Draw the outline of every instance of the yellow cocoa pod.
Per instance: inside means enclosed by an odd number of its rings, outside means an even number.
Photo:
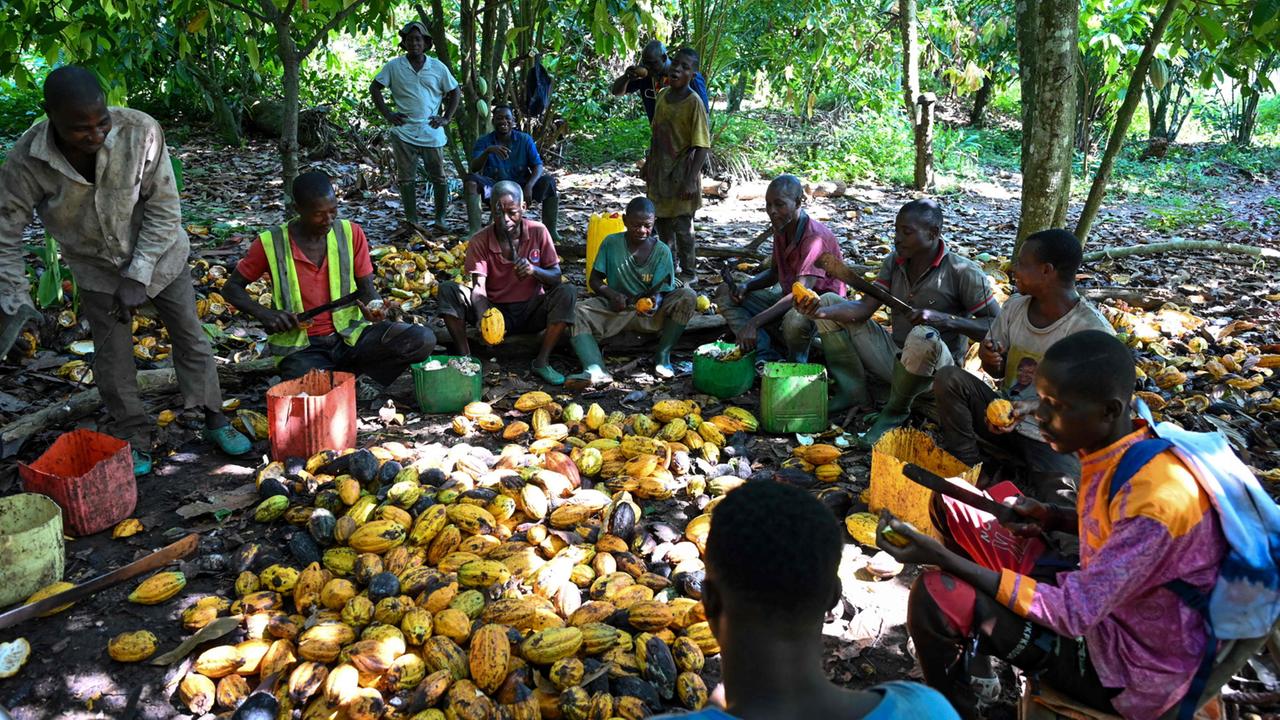
[[[593,403],[587,410],[583,421],[587,428],[594,431],[599,429],[601,425],[605,422],[606,414],[602,407],[598,403]]]
[[[469,665],[472,679],[480,689],[492,694],[501,686],[507,675],[507,669],[511,659],[511,650],[505,627],[497,624],[487,624],[477,630],[472,637],[469,652]]]
[[[159,572],[144,581],[128,596],[129,601],[139,604],[150,605],[158,604],[172,598],[186,586],[186,576],[180,571]]]
[[[526,661],[537,664],[548,665],[558,660],[576,654],[583,642],[583,633],[579,628],[565,627],[548,629],[534,633],[521,644],[521,653]]]
[[[505,320],[501,311],[495,307],[490,307],[483,315],[479,324],[482,339],[489,345],[496,345],[501,343],[505,336]]]
[[[216,690],[214,682],[209,678],[194,672],[189,672],[183,678],[178,687],[178,694],[179,698],[193,714],[199,716],[210,712],[214,706],[216,697]]]
[[[654,309],[655,305],[653,299],[649,297],[640,297],[635,304],[635,310],[640,313],[649,313]]]
[[[76,586],[70,582],[62,581],[58,581],[45,586],[34,593],[24,602],[24,605],[29,605],[61,593]],[[39,615],[39,617],[48,617],[66,610],[71,607],[74,603],[68,603],[47,611]]]
[[[843,472],[841,467],[836,463],[828,463],[815,468],[814,473],[818,480],[826,483],[834,482],[840,478]]]
[[[818,443],[808,446],[797,447],[793,451],[793,455],[815,466],[823,465],[836,462],[841,454],[841,450],[834,445]]]
[[[805,300],[812,302],[819,299],[818,295],[814,290],[805,287],[801,282],[797,281],[793,283],[791,290],[794,300],[798,302]]]
[[[237,671],[246,662],[235,645],[223,645],[211,648],[200,654],[194,662],[193,670],[209,678],[220,678]]]
[[[708,700],[708,691],[702,678],[695,672],[683,672],[676,678],[676,689],[677,695],[683,705],[692,710],[698,710],[705,706]]]
[[[406,529],[396,522],[388,520],[374,520],[363,525],[356,530],[348,540],[349,547],[359,552],[383,553],[401,544],[406,540],[407,534]]]
[[[121,633],[110,640],[108,644],[108,653],[111,658],[119,662],[138,662],[146,659],[152,655],[156,649],[157,640],[154,634],[145,630]]]
[[[522,412],[529,412],[544,407],[552,402],[552,398],[548,393],[541,391],[531,391],[523,394],[515,401],[514,406],[515,409]]]
[[[228,709],[237,708],[247,698],[251,691],[248,681],[240,675],[234,674],[223,677],[218,681],[216,691],[216,705]]]
[[[1012,403],[1006,399],[997,399],[990,402],[986,409],[986,418],[988,423],[994,427],[1003,429],[1011,427],[1015,424]]]

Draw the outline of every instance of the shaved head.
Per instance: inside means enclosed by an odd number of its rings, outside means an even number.
[[[79,66],[65,66],[48,73],[43,88],[44,109],[48,112],[57,112],[64,109],[80,109],[105,104],[105,95],[97,78],[93,73]]]
[[[804,200],[805,195],[803,186],[798,177],[788,174],[784,174],[773,179],[768,186],[767,191],[773,191],[793,200],[798,204]]]

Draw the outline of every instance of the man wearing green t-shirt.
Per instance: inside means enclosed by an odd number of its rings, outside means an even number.
[[[623,220],[627,231],[607,236],[596,256],[588,284],[596,297],[578,303],[575,310],[573,345],[583,365],[583,373],[570,377],[577,385],[602,384],[613,381],[606,370],[598,341],[629,330],[660,335],[654,359],[656,374],[662,377],[674,376],[670,353],[692,316],[696,305],[696,294],[687,287],[676,288],[673,259],[670,247],[657,241],[654,234],[655,210],[653,203],[645,197],[636,197],[628,204]]]

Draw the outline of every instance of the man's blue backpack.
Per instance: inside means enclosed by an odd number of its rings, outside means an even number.
[[[1268,636],[1280,615],[1280,510],[1245,464],[1237,457],[1222,433],[1194,433],[1169,422],[1155,423],[1144,401],[1135,399],[1136,412],[1151,425],[1155,437],[1133,444],[1120,460],[1111,480],[1110,496],[1113,500],[1139,470],[1160,453],[1170,449],[1189,467],[1210,498],[1228,545],[1215,585],[1208,595],[1178,579],[1165,586],[1203,615],[1209,636],[1202,664],[1180,707],[1179,718],[1191,718],[1213,667],[1218,640],[1251,639]]]

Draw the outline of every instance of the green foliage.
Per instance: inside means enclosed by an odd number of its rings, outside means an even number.
[[[8,77],[0,77],[0,137],[19,135],[44,115],[40,108],[43,97],[39,88],[30,84],[20,88],[15,81]],[[43,65],[43,58],[27,57],[24,62],[34,66]]]

